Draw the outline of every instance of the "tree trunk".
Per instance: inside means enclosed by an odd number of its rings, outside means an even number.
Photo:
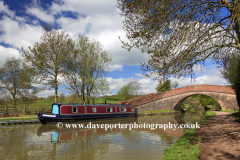
[[[235,73],[236,73],[236,77],[235,81],[234,88],[236,95],[238,105],[239,109],[239,113],[240,111],[240,59],[238,59],[238,61]],[[235,29],[238,39],[238,43],[237,41],[238,45],[239,53],[237,54],[240,54],[240,2],[238,1],[236,5],[237,5],[236,9],[237,8],[236,14],[237,14],[235,22]]]
[[[240,59],[238,59],[237,68],[236,66],[236,70],[235,74],[236,72],[236,78],[234,86],[233,84],[234,88],[233,89],[235,90],[237,101],[239,109],[239,113],[240,111]]]
[[[57,72],[55,75],[55,103],[58,103],[57,91],[58,89],[57,76]]]

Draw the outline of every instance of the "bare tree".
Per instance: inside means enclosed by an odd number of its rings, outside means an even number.
[[[172,82],[171,83],[171,87],[172,89],[176,89],[178,87],[179,83],[176,81]]]
[[[37,93],[37,88],[33,86],[32,85],[34,79],[32,76],[34,75],[34,71],[33,73],[30,68],[26,68],[28,67],[22,65],[22,61],[19,57],[19,59],[13,58],[15,57],[10,57],[9,59],[8,57],[4,65],[0,69],[0,82],[1,82],[0,86],[2,91],[5,92],[6,95],[10,94],[12,99],[13,104],[16,105],[16,101],[23,98],[30,97],[34,96],[35,93]]]
[[[74,43],[67,33],[66,35],[65,31],[59,31],[57,27],[53,28],[49,27],[51,26],[46,25],[44,29],[44,32],[40,39],[40,42],[36,42],[33,46],[34,47],[29,46],[28,49],[30,50],[26,50],[22,47],[21,51],[20,51],[27,62],[38,71],[37,73],[42,76],[41,78],[46,82],[42,81],[45,86],[50,86],[50,87],[55,89],[55,103],[59,102],[58,101],[57,94],[59,83],[60,83],[58,79],[59,75],[63,73],[62,64],[63,62],[73,50],[74,48]]]
[[[206,0],[154,0],[118,0],[118,4],[117,7],[121,10],[120,15],[125,17],[124,26],[127,38],[130,40],[130,43],[126,43],[121,40],[124,48],[130,50],[134,47],[139,49],[143,52],[147,52],[150,56],[148,62],[142,64],[142,69],[147,72],[147,74],[154,72],[158,74],[160,80],[166,79],[170,76],[180,77],[190,75],[194,75],[194,71],[192,69],[194,65],[200,65],[204,66],[205,59],[210,59],[220,64],[224,57],[238,53],[240,49],[240,0],[216,0],[212,1]],[[239,106],[240,108],[240,79],[238,79],[233,86],[237,96]],[[240,63],[238,63],[238,68],[240,68]],[[238,77],[240,78],[240,73],[239,73]]]
[[[193,74],[192,67],[197,64],[202,64],[208,58],[215,60],[217,62],[221,61],[226,54],[232,54],[236,50],[240,50],[240,35],[239,31],[240,21],[240,2],[237,0],[230,1],[224,0],[209,1],[205,0],[198,1],[174,0],[162,0],[164,1],[154,0],[150,1],[146,0],[118,0],[118,4],[117,6],[121,11],[120,15],[125,17],[124,26],[125,31],[130,43],[126,43],[122,41],[123,47],[129,50],[133,47],[141,49],[142,51],[151,54],[148,63],[142,64],[143,70],[156,72],[163,78],[173,75],[178,77]],[[227,10],[226,14],[221,14],[222,9]]]

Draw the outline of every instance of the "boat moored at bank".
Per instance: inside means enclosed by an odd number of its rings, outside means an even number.
[[[137,116],[137,110],[133,108],[129,105],[113,104],[73,104],[53,103],[52,106],[51,114],[45,114],[39,113],[38,118],[42,123],[57,122],[71,122],[81,120],[104,118],[124,117]]]

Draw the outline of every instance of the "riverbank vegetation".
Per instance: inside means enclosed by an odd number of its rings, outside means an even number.
[[[224,112],[229,112],[234,116],[235,116],[238,121],[240,122],[240,110],[221,110]]]
[[[182,159],[189,159],[194,160],[194,159],[198,160],[198,156],[200,152],[199,147],[199,143],[201,139],[201,136],[197,136],[196,137],[195,132],[197,129],[191,128],[192,129],[187,129],[184,131],[184,135],[179,138],[180,139],[169,147],[170,148],[165,149],[165,153],[163,158],[161,159],[163,160]],[[215,116],[216,113],[209,111],[204,115],[204,116],[199,123],[200,124],[202,124],[206,122],[206,120],[214,116]],[[200,126],[201,128],[201,125]]]
[[[141,86],[137,79],[133,79],[126,85],[122,86],[118,92],[117,91],[117,95],[118,99],[119,99],[123,101],[129,100],[129,99],[137,97],[139,95],[140,95],[139,91],[141,87]]]
[[[34,118],[34,117],[31,118],[12,118],[4,119],[0,119],[0,121],[4,121],[17,120],[37,120],[39,118],[37,117]]]
[[[180,108],[180,110],[188,111],[192,112],[196,112],[198,110],[204,110],[202,109],[209,110],[221,110],[221,107],[219,103],[213,98],[206,95],[194,95],[190,97],[186,98]]]

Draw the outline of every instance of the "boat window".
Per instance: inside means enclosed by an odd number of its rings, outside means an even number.
[[[120,107],[120,112],[126,112],[126,107]]]
[[[59,106],[57,105],[53,105],[52,108],[52,114],[59,114]]]
[[[93,109],[93,112],[97,112],[97,111],[96,107],[91,108]]]
[[[72,113],[78,113],[78,107],[72,107]]]
[[[112,107],[107,107],[106,110],[107,108],[107,112],[112,112]]]
[[[123,107],[120,107],[120,112],[123,112],[124,111]]]

